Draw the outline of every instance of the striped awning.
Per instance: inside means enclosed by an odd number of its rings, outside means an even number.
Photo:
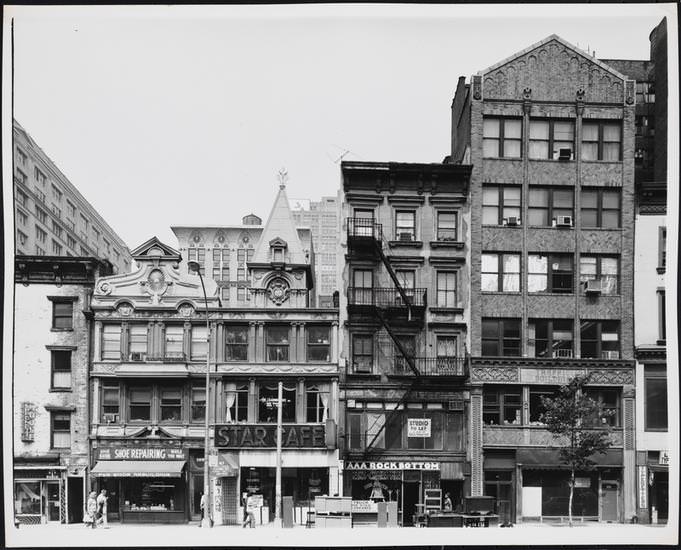
[[[98,461],[90,474],[95,477],[181,477],[182,471],[186,461],[133,461],[115,460],[105,461]]]

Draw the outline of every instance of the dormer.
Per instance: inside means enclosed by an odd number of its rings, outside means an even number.
[[[286,241],[285,241],[279,237],[277,237],[269,242],[270,258],[271,263],[274,264],[282,265],[286,263],[288,245]]]

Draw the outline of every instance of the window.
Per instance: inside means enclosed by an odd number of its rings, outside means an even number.
[[[483,390],[483,423],[487,425],[518,425],[522,424],[522,401],[520,388],[513,387],[503,388],[485,387]]]
[[[307,333],[307,361],[311,361],[330,362],[330,331],[329,327],[323,326],[308,326],[306,331]]]
[[[321,384],[307,387],[306,392],[306,422],[311,423],[322,423],[327,421],[329,397],[328,385]]]
[[[581,221],[583,227],[612,228],[620,228],[620,199],[621,193],[619,189],[605,189],[583,188],[581,195]]]
[[[191,329],[191,360],[206,360],[208,349],[208,334],[206,326],[193,326]]]
[[[76,240],[72,236],[67,234],[67,238],[66,236],[67,242],[67,246],[73,250],[76,250],[77,244]]]
[[[654,82],[646,82],[636,81],[636,104],[655,103],[655,97]]]
[[[437,211],[437,228],[436,237],[437,241],[457,241],[457,213],[453,211]]]
[[[353,368],[355,372],[371,372],[373,365],[373,336],[366,334],[354,334],[352,340],[352,356]]]
[[[289,326],[267,326],[265,330],[266,334],[267,360],[276,362],[287,361],[289,360]]]
[[[601,294],[608,295],[614,295],[618,294],[618,268],[619,262],[617,257],[612,257],[596,255],[582,255],[580,258],[580,282],[585,289],[589,280],[600,281]]]
[[[546,188],[531,186],[529,190],[528,221],[529,225],[536,226],[549,226],[554,225],[558,221],[559,217],[568,216],[572,217],[574,210],[574,194],[571,188],[552,187]]]
[[[56,449],[66,449],[71,447],[71,416],[69,412],[59,412],[53,411],[51,414],[51,448]]]
[[[26,208],[27,207],[28,197],[26,193],[19,189],[16,189],[16,194],[17,202],[21,205]]]
[[[443,359],[457,357],[457,340],[456,336],[442,335],[437,335],[436,340],[436,353],[438,359]]]
[[[182,418],[182,389],[179,387],[168,387],[160,389],[160,421],[179,422]]]
[[[46,180],[46,177],[44,173],[37,167],[34,168],[34,173],[36,181],[42,185],[44,185]]]
[[[103,325],[102,336],[102,360],[121,360],[121,325],[108,325]]]
[[[664,368],[660,370],[655,368],[646,367],[644,376],[645,388],[645,431],[665,431],[668,429],[667,394],[667,380]]]
[[[258,421],[269,423],[277,422],[278,406],[278,388],[277,384],[268,385],[264,384],[259,387],[258,412]],[[286,422],[291,423],[296,421],[296,389],[295,384],[289,387],[284,383],[282,394],[282,422]]]
[[[395,222],[395,232],[396,240],[401,241],[416,241],[415,230],[415,211],[396,211]]]
[[[36,240],[39,242],[44,244],[46,242],[47,232],[37,225],[35,226],[36,236]]]
[[[54,299],[53,303],[52,328],[59,330],[69,330],[73,329],[73,300],[64,300],[62,301]]]
[[[414,359],[416,352],[416,339],[415,335],[396,335],[397,340],[406,353],[406,356],[401,352],[396,342],[394,343],[393,356],[396,369],[401,372],[409,370],[408,362],[408,358]]]
[[[62,245],[57,242],[53,239],[52,242],[52,251],[53,255],[57,255],[57,256],[62,254],[63,249]]]
[[[592,161],[596,160],[617,161],[621,160],[621,132],[622,126],[620,121],[584,121],[582,124],[582,151],[581,155],[583,160]]]
[[[666,242],[667,232],[666,227],[659,227],[658,246],[658,273],[664,273],[666,269]]]
[[[619,321],[603,321],[583,320],[580,327],[581,339],[581,358],[614,359],[620,359]]]
[[[21,183],[25,185],[27,184],[27,176],[24,172],[17,168],[16,173],[16,179]],[[25,198],[27,196],[21,191],[17,189],[17,192],[21,192],[22,193]]]
[[[86,233],[87,233],[89,225],[89,221],[85,216],[81,214],[81,229]]]
[[[247,254],[247,262],[251,262],[254,255],[255,250],[251,248],[250,248],[246,250]]]
[[[227,423],[236,422],[246,422],[248,419],[248,385],[243,383],[227,383],[225,391],[225,419]],[[276,412],[274,420],[276,423]],[[275,408],[276,411],[276,403]]]
[[[248,361],[248,327],[244,326],[225,326],[225,361]]]
[[[542,424],[541,416],[546,410],[542,403],[542,397],[547,398],[554,398],[558,396],[558,390],[553,388],[530,387],[529,416],[529,420],[530,424]]]
[[[73,204],[67,199],[66,204],[67,202],[67,210],[68,216],[72,218],[73,219],[75,219],[76,213],[76,208],[74,204]]]
[[[40,247],[41,246],[36,245],[35,248],[35,254],[39,256],[45,256],[46,254],[45,250]]]
[[[562,148],[570,151],[568,159],[573,158],[574,144],[574,120],[531,119],[529,129],[529,158],[534,159],[558,159]]]
[[[243,267],[239,267],[238,269],[237,267],[237,281],[245,281],[246,277],[245,276],[245,270]]]
[[[520,220],[521,202],[521,186],[487,186],[483,186],[482,209],[482,221],[483,225],[504,225],[510,217],[514,217]]]
[[[28,218],[28,217],[23,211],[19,210],[17,210],[17,219],[20,224],[25,226],[27,222]]]
[[[52,222],[52,231],[57,237],[61,238],[62,236],[63,230],[61,226],[54,220]]]
[[[52,389],[71,389],[72,378],[71,373],[71,359],[72,351],[55,350],[51,350],[51,365],[52,369],[51,386]]]
[[[573,357],[573,321],[570,319],[556,320],[544,319],[534,319],[528,321],[528,353],[531,357],[554,358],[569,358]]]
[[[21,149],[17,147],[16,150],[18,163],[25,166],[26,165],[27,157],[26,153],[21,150]]]
[[[191,422],[205,421],[206,399],[205,386],[194,385],[191,389]]]
[[[521,158],[522,121],[518,118],[511,118],[483,117],[483,157],[492,157]]]
[[[588,388],[586,391],[587,396],[589,397],[599,405],[599,419],[601,424],[615,427],[620,426],[620,404],[619,391],[615,389],[598,389]]]
[[[521,331],[519,319],[500,319],[482,318],[482,356],[520,356],[520,337]]]
[[[38,201],[44,204],[46,199],[45,193],[40,189],[38,187],[34,187],[34,192],[36,196]]]
[[[520,254],[498,253],[482,253],[482,259],[481,288],[483,292],[520,292]]]
[[[28,236],[21,231],[17,229],[17,241],[18,245],[23,245],[27,244]]]
[[[220,295],[223,302],[228,302],[230,299],[230,288],[228,287],[222,287],[220,290]]]
[[[63,194],[62,192],[56,185],[52,184],[51,188],[52,192],[52,196],[55,201],[60,202],[62,199]]]
[[[528,254],[528,293],[548,292],[553,293],[573,293],[573,259],[572,255],[566,254]]]
[[[666,308],[665,303],[666,293],[664,289],[657,289],[658,313],[658,328],[659,340],[662,342],[666,341]]]
[[[450,308],[455,308],[457,304],[456,301],[456,272],[443,272],[439,271],[437,274],[437,307]]]
[[[146,358],[148,338],[148,329],[147,325],[134,324],[129,326],[129,345],[130,359],[134,361],[144,360]]]
[[[133,422],[140,421],[151,421],[151,402],[152,390],[148,387],[129,387],[129,409],[128,420]]]
[[[240,301],[245,301],[246,297],[246,288],[242,286],[241,286],[237,288],[237,300]]]
[[[183,343],[184,339],[184,327],[176,325],[166,325],[165,330],[165,357],[181,358],[185,357],[183,351],[184,347]]]
[[[351,299],[351,303],[360,304],[373,304],[373,270],[363,270],[355,269],[353,273],[354,296],[354,300]]]
[[[100,235],[100,231],[96,228],[93,225],[92,229],[93,235],[93,239],[95,243],[98,243],[99,241]]]
[[[104,385],[102,388],[102,422],[120,422],[120,407],[119,386],[117,385]]]

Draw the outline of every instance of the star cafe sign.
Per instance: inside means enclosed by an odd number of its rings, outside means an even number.
[[[216,425],[215,432],[215,447],[220,448],[276,448],[276,425],[269,424],[253,425],[228,424],[226,425]],[[325,425],[291,424],[284,424],[282,428],[282,436],[281,440],[282,448],[323,448],[327,447]]]

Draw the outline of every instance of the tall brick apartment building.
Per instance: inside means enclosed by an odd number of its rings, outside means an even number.
[[[567,516],[568,474],[560,465],[556,442],[539,422],[542,395],[551,394],[577,373],[592,373],[591,395],[613,414],[603,418],[610,426],[613,445],[605,455],[596,455],[597,469],[577,475],[575,515],[586,520],[627,521],[636,513],[636,484],[633,319],[634,162],[635,82],[554,34],[473,76],[468,84],[460,77],[452,107],[452,162],[472,163],[471,188],[470,421],[471,495],[491,495],[509,503],[514,521],[551,520]]]
[[[111,263],[93,258],[75,258],[47,256],[22,256],[15,259],[15,290],[13,374],[13,458],[15,519],[22,524],[82,522],[89,454],[88,433],[89,404],[88,397],[88,373],[91,323],[90,298],[97,277],[112,274]]]
[[[345,369],[340,369],[344,413],[341,431],[344,494],[361,503],[354,520],[361,521],[362,514],[376,514],[376,500],[383,499],[395,507],[401,525],[410,525],[418,504],[424,504],[427,490],[448,492],[457,504],[471,491],[466,421],[468,404],[466,391],[468,323],[470,313],[468,273],[470,232],[469,185],[470,166],[440,164],[342,162],[344,230],[341,235],[341,247],[346,251],[340,294],[340,320],[342,328]]]

